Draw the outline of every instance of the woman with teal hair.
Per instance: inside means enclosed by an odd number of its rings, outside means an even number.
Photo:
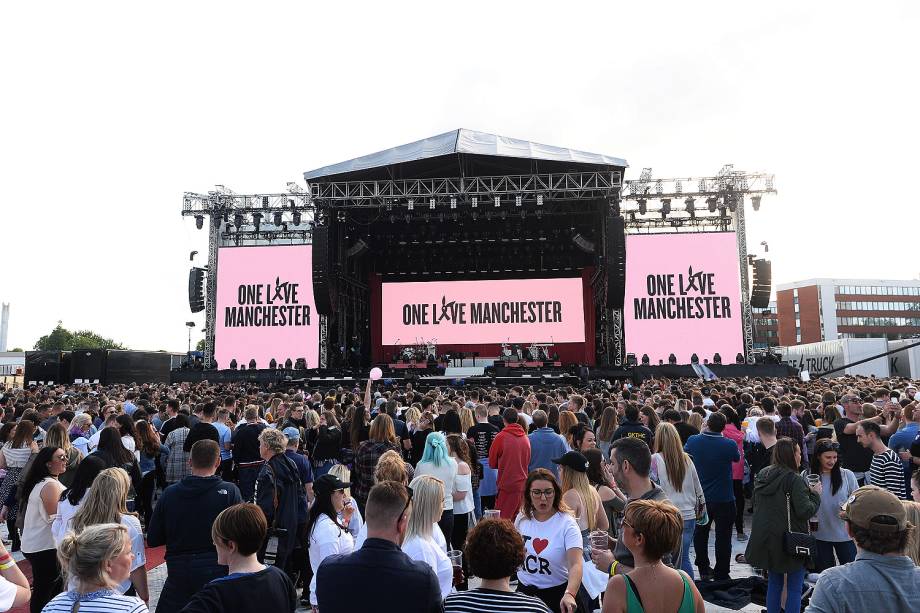
[[[444,483],[444,506],[439,524],[447,543],[451,542],[451,537],[453,529],[453,512],[455,485],[458,466],[456,461],[450,457],[447,441],[444,435],[439,432],[432,432],[427,436],[423,454],[415,469],[415,476],[426,475],[434,476]]]

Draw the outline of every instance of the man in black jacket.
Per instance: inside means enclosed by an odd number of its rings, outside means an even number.
[[[220,450],[216,442],[202,439],[192,447],[190,456],[191,474],[166,489],[158,500],[148,527],[147,543],[151,548],[166,544],[167,578],[156,608],[157,613],[170,613],[180,610],[201,587],[215,578],[226,575],[228,567],[218,565],[216,551],[211,538],[211,527],[216,516],[225,509],[241,501],[240,492],[234,484],[226,482],[215,475],[220,462]]]
[[[439,613],[443,610],[439,583],[431,567],[424,562],[413,560],[399,549],[407,528],[411,499],[407,485],[390,481],[384,481],[375,485],[370,491],[366,508],[367,539],[362,548],[350,554],[329,556],[319,565],[317,579],[317,599],[322,605],[322,613],[352,613],[360,611],[399,611],[405,613]]]
[[[625,419],[616,430],[613,435],[611,440],[615,441],[623,437],[636,438],[643,441],[651,448],[652,444],[652,432],[639,421],[640,410],[635,404],[628,404],[624,411]]]

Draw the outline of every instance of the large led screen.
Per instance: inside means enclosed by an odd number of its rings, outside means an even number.
[[[417,342],[434,342],[440,344],[472,344],[550,342],[557,343],[585,341],[584,310],[581,278],[558,278],[554,279],[517,279],[470,281],[388,283],[382,284],[382,345],[413,344]]]
[[[268,368],[272,358],[281,366],[288,358],[294,363],[299,358],[306,358],[308,368],[318,367],[318,337],[319,322],[315,309],[312,282],[312,247],[308,245],[221,248],[218,253],[215,343],[215,358],[220,368],[228,368],[231,360],[247,367],[251,359],[255,359],[257,368]]]
[[[666,364],[672,352],[680,364],[688,364],[693,353],[697,354],[701,362],[718,352],[725,363],[733,363],[736,355],[744,350],[742,327],[739,264],[735,232],[714,233],[627,235],[626,289],[624,310],[626,351],[637,356],[648,355],[653,365],[662,359]]]

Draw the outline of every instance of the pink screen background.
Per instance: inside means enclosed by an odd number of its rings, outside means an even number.
[[[712,361],[714,353],[719,352],[724,363],[734,363],[735,356],[744,350],[741,313],[739,263],[735,232],[715,233],[643,235],[627,235],[626,289],[624,309],[626,352],[636,354],[637,361],[646,353],[654,366],[660,359],[667,363],[669,354],[674,353],[679,364],[689,364],[692,353],[697,353],[701,362],[705,359]],[[730,297],[731,317],[718,319],[635,319],[634,297],[647,297],[646,278],[651,274],[687,274],[689,266],[696,272],[714,273],[715,294]]]
[[[382,284],[382,345],[412,344],[417,341],[437,339],[437,344],[466,344],[552,342],[585,342],[585,331],[582,278],[556,278],[546,279],[389,283]],[[441,304],[443,298],[460,303],[486,302],[540,301],[555,300],[561,302],[562,323],[470,324],[453,324],[444,320],[437,325],[430,324],[403,325],[402,308],[404,304]],[[470,322],[470,306],[465,310]]]
[[[218,253],[217,282],[217,312],[215,334],[215,357],[219,368],[228,368],[231,360],[236,359],[239,364],[247,365],[254,358],[258,369],[267,368],[272,357],[281,365],[289,358],[294,362],[300,357],[305,357],[309,368],[317,368],[319,353],[319,323],[314,301],[312,281],[312,245],[293,246],[235,247],[221,248]],[[225,327],[225,306],[239,306],[237,296],[238,286],[242,284],[274,284],[277,276],[281,281],[298,283],[297,303],[310,305],[310,326],[248,327]]]

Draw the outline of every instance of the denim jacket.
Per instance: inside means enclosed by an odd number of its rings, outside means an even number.
[[[917,610],[917,596],[920,592],[920,567],[916,567],[908,556],[890,556],[860,550],[854,562],[828,569],[821,573],[805,613],[851,613],[875,611],[908,611]]]

